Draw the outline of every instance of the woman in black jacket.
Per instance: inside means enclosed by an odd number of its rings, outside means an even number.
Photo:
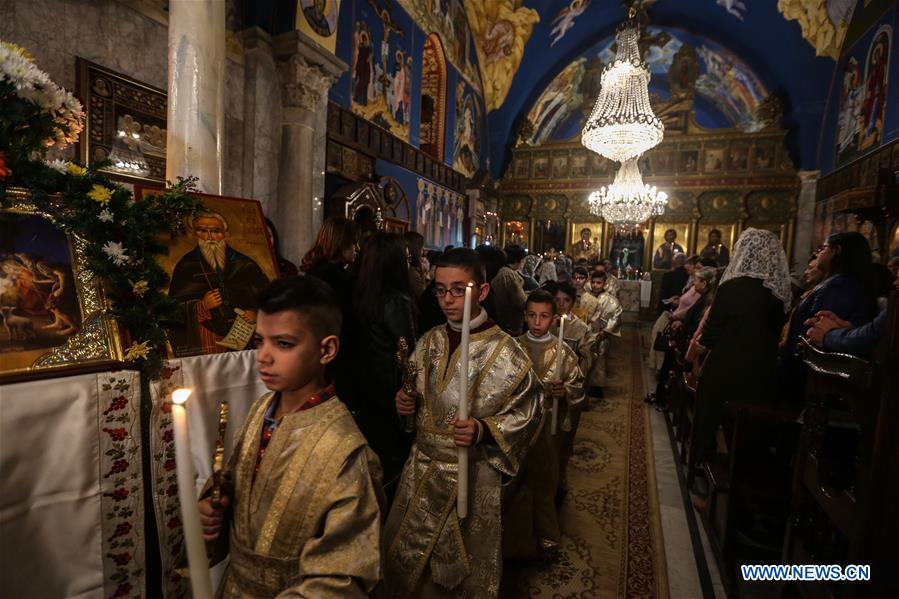
[[[786,255],[777,236],[768,231],[750,228],[744,231],[735,245],[733,257],[722,278],[698,344],[709,351],[703,366],[697,389],[698,398],[693,445],[694,466],[700,461],[707,448],[711,446],[721,419],[723,406],[726,401],[761,405],[777,398],[777,361],[779,337],[791,302],[790,278]]]
[[[339,394],[352,411],[359,427],[374,451],[379,455],[384,471],[384,491],[390,498],[411,446],[411,435],[404,432],[395,407],[394,398],[403,381],[395,360],[399,339],[405,338],[411,354],[417,338],[415,309],[409,278],[409,256],[406,243],[400,235],[378,232],[365,240],[359,260],[356,284],[341,350],[354,372],[344,372],[338,382]]]

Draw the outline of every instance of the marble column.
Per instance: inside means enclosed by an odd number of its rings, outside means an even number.
[[[298,30],[274,37],[273,44],[281,86],[280,149],[277,189],[277,202],[271,216],[281,236],[282,254],[288,259],[298,264],[305,252],[309,249],[322,222],[325,166],[327,117],[327,94],[331,86],[347,68],[346,64]]]
[[[221,194],[224,122],[225,42],[225,0],[169,0],[169,44],[167,148],[166,179],[171,180],[190,175],[198,177],[198,187],[207,193]]]
[[[275,212],[280,134],[280,117],[281,103],[279,78],[273,53],[271,36],[257,26],[240,32],[244,51],[243,128],[243,162],[241,170],[242,197],[257,199],[262,203],[264,212],[272,218]]]
[[[792,270],[796,272],[802,272],[811,254],[812,248],[814,225],[816,192],[817,182],[820,176],[820,171],[799,171],[798,173],[801,183],[796,216],[796,230],[793,251],[793,259]]]

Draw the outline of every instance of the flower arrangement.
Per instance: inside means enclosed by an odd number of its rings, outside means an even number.
[[[0,41],[0,103],[3,107],[0,117],[0,151],[5,151],[8,161],[13,155],[26,156],[35,152],[42,154],[51,146],[62,148],[76,141],[84,125],[84,114],[81,103],[69,92],[53,82],[47,74],[35,65],[31,56],[23,48],[11,43]]]
[[[204,209],[199,198],[193,194],[195,178],[180,179],[163,192],[135,201],[130,191],[112,181],[93,165],[87,167],[61,160],[46,162],[43,158],[49,146],[68,144],[76,140],[83,127],[83,115],[80,103],[35,66],[25,50],[0,41],[0,200],[5,197],[7,187],[23,187],[29,191],[32,203],[41,211],[52,215],[58,225],[86,241],[85,255],[88,269],[102,279],[113,317],[130,333],[132,344],[125,353],[125,359],[137,363],[146,377],[156,378],[162,367],[162,349],[166,342],[166,329],[178,324],[181,316],[176,303],[163,291],[168,276],[155,259],[168,250],[160,240],[183,231],[188,216]]]

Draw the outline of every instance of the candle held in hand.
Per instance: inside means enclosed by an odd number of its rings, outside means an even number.
[[[460,377],[459,400],[457,415],[457,419],[461,421],[469,418],[468,392],[469,388],[469,352],[471,311],[473,284],[469,283],[465,290],[460,348]],[[468,503],[469,447],[458,447],[457,517],[461,519],[467,518]]]
[[[565,323],[567,319],[567,315],[562,315],[560,319],[555,368],[555,372],[556,380],[562,381],[562,374],[564,334]],[[553,396],[552,400],[551,423],[551,434],[555,435],[557,430],[558,412],[558,398]]]
[[[176,389],[172,394],[172,414],[175,442],[178,488],[184,538],[187,550],[191,586],[194,599],[212,599],[211,581],[208,566],[208,560],[203,539],[196,490],[196,484],[192,462],[185,403],[191,394],[191,389]]]

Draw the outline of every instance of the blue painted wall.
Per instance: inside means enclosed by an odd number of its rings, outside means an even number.
[[[844,49],[836,68],[828,97],[826,115],[823,120],[818,156],[822,174],[826,174],[865,155],[891,141],[899,138],[899,50],[896,33],[899,28],[899,9],[894,5],[872,23],[864,33]],[[869,117],[864,124],[858,124],[873,110],[865,108],[868,97],[876,98],[873,76],[874,70],[869,59],[875,38],[882,39],[882,32],[886,32],[890,43],[886,88],[886,102],[882,109],[882,123],[879,134],[872,135],[877,126]],[[856,18],[866,18],[861,12]]]

